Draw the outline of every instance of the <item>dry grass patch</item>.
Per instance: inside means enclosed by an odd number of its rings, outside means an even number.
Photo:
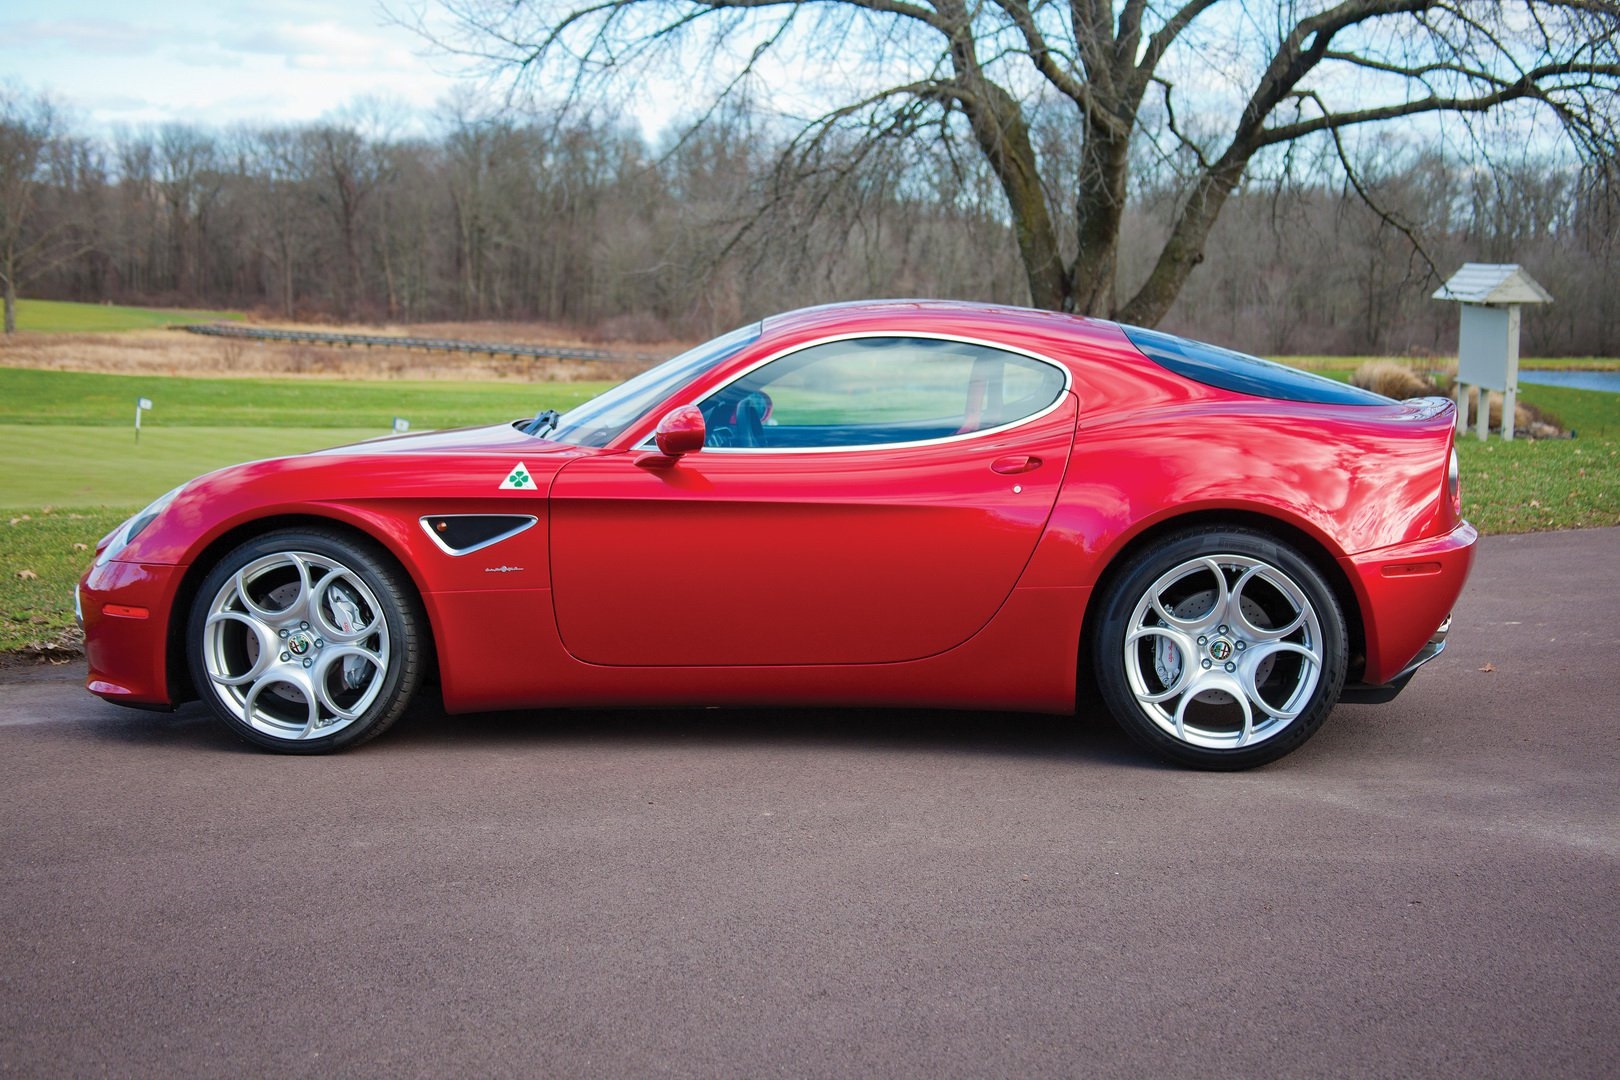
[[[1355,370],[1350,379],[1353,385],[1399,400],[1438,394],[1440,391],[1436,384],[1409,366],[1389,360],[1380,360],[1365,362]]]
[[[1399,400],[1427,396],[1453,396],[1456,373],[1456,359],[1416,364],[1386,359],[1368,361],[1360,365],[1352,374],[1349,381],[1354,385]],[[1558,418],[1531,404],[1521,401],[1516,403],[1514,412],[1516,433],[1538,439],[1565,437],[1567,432]],[[1487,394],[1488,425],[1491,431],[1502,431],[1503,396],[1495,391]],[[1470,427],[1477,422],[1479,410],[1479,389],[1470,386],[1466,405]]]
[[[484,356],[386,347],[358,348],[214,338],[171,329],[118,333],[56,334],[18,333],[0,341],[0,366],[106,374],[247,377],[286,376],[377,380],[563,382],[601,380],[618,381],[649,365],[644,361],[609,362]],[[634,344],[590,342],[542,324],[461,323],[414,326],[325,326],[318,329],[344,333],[445,338],[506,344],[542,343],[624,351],[628,355],[674,355],[685,347],[684,343]],[[309,324],[264,323],[275,328],[309,330]]]

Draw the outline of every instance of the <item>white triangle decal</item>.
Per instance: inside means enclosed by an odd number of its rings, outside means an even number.
[[[524,463],[518,462],[509,472],[498,487],[503,490],[512,489],[533,490],[536,486]]]

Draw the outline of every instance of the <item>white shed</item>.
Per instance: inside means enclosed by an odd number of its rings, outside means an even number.
[[[1459,365],[1456,387],[1459,432],[1467,427],[1467,386],[1475,386],[1479,391],[1478,437],[1485,440],[1488,430],[1487,390],[1496,390],[1503,394],[1502,427],[1504,439],[1512,439],[1518,382],[1520,306],[1553,302],[1553,297],[1518,264],[1466,263],[1432,295],[1434,299],[1460,302]]]

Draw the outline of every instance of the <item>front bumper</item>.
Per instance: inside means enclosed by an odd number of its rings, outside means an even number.
[[[91,568],[77,586],[75,599],[76,613],[85,633],[85,649],[89,670],[86,689],[112,702],[140,707],[166,707],[172,705],[168,676],[168,631],[171,607],[185,567],[112,561]]]

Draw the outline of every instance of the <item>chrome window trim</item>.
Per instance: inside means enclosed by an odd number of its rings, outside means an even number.
[[[524,532],[535,525],[538,520],[538,516],[494,513],[477,513],[473,514],[439,514],[427,515],[418,519],[423,529],[440,550],[453,557],[460,557],[479,551]],[[506,531],[470,547],[458,550],[451,548],[433,530],[430,524],[431,519],[478,518],[501,517],[520,521],[521,523]]]
[[[688,405],[696,405],[721,392],[761,367],[799,351],[841,341],[875,338],[916,338],[961,343],[1018,355],[1046,364],[1059,370],[1064,380],[1062,388],[1049,405],[1036,412],[996,427],[930,439],[827,447],[703,447],[702,454],[797,454],[866,452],[949,444],[1004,432],[1038,420],[1059,408],[1072,390],[1073,374],[1067,366],[1051,358],[1023,348],[983,339],[939,332],[903,330],[883,330],[839,334],[803,342],[772,353],[748,366],[700,398],[666,406],[664,413]],[[654,434],[650,434],[631,449],[638,451],[657,449]]]

